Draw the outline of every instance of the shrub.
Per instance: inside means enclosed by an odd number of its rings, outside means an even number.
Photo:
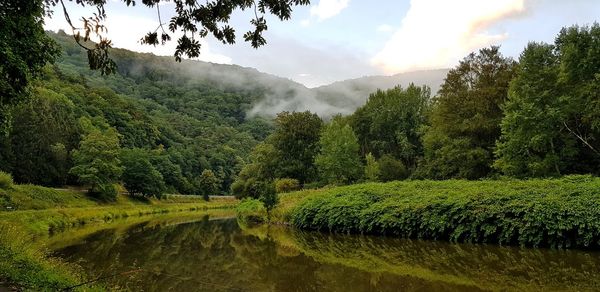
[[[447,240],[461,242],[492,243],[527,246],[572,247],[600,248],[600,179],[587,176],[571,176],[562,179],[530,180],[474,181],[451,180],[447,181],[416,181],[379,184],[373,183],[328,189],[309,196],[290,211],[290,222],[297,227],[307,229],[357,233],[384,234],[413,238]]]
[[[398,180],[406,179],[408,177],[409,173],[406,167],[402,161],[398,160],[393,157],[389,155],[384,155],[378,160],[379,168],[379,179],[384,182]]]
[[[96,186],[92,191],[91,189],[91,195],[101,201],[108,202],[115,202],[118,194],[117,190],[113,184],[101,184]]]
[[[283,179],[279,179],[275,180],[275,189],[277,193],[285,193],[299,190],[300,188],[300,184],[298,180],[297,179],[285,178],[281,178]]]
[[[13,179],[11,174],[4,172],[0,171],[0,189],[4,189],[7,190],[12,188],[13,184]]]
[[[256,199],[248,199],[250,198],[242,200],[237,206],[236,209],[236,215],[238,219],[243,223],[248,224],[253,224],[262,223],[266,221],[266,210],[262,202]]]

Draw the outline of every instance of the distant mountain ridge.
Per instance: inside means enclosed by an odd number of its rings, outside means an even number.
[[[370,76],[340,81],[327,85],[314,88],[309,88],[299,83],[289,79],[258,71],[257,69],[235,65],[219,64],[193,60],[185,60],[180,63],[175,62],[172,57],[155,55],[150,53],[140,53],[122,49],[113,49],[111,54],[118,66],[118,73],[126,78],[150,78],[156,82],[171,82],[176,84],[193,82],[221,91],[230,92],[247,96],[251,103],[247,111],[248,116],[257,115],[271,117],[282,111],[303,111],[308,110],[316,113],[323,117],[327,117],[337,114],[350,114],[365,103],[370,93],[380,89],[388,89],[398,85],[405,87],[410,83],[429,86],[435,95],[449,69],[410,72],[387,76]],[[60,41],[64,48],[63,63],[79,66],[78,71],[88,70],[79,47],[67,44],[74,43],[70,36],[62,32],[56,33],[48,32],[51,36]],[[112,88],[119,92],[123,92],[123,88]]]

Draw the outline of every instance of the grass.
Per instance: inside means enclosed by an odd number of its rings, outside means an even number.
[[[281,204],[274,213],[277,220],[289,223],[301,229],[326,231],[340,233],[383,234],[409,238],[444,240],[457,242],[490,243],[539,247],[544,246],[563,248],[600,248],[600,179],[589,176],[570,176],[559,179],[466,181],[459,180],[441,181],[410,181],[386,183],[372,183],[318,190],[304,191],[282,195]]]
[[[113,222],[117,219],[134,218],[157,214],[188,214],[192,211],[219,209],[232,209],[237,204],[237,200],[226,198],[213,198],[210,202],[178,196],[169,196],[163,200],[132,198],[120,195],[115,202],[107,203],[100,202],[86,196],[84,192],[72,189],[53,189],[31,185],[11,185],[0,189],[0,282],[6,282],[21,289],[34,291],[47,290],[57,290],[76,285],[86,278],[77,268],[49,256],[34,240],[52,233],[61,232],[72,227],[88,225],[94,226]],[[88,286],[79,287],[85,291],[102,289],[102,287]]]

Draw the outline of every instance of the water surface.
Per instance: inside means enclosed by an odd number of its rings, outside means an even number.
[[[211,219],[208,215],[176,221],[171,220],[147,222],[101,230],[88,234],[84,232],[60,234],[50,239],[50,247],[55,250],[55,254],[79,265],[92,277],[108,277],[104,281],[110,288],[123,288],[135,291],[467,291],[498,290],[589,291],[600,290],[600,252],[535,249],[462,244],[352,235],[336,235],[296,231],[290,228],[273,226],[241,227],[235,219]]]

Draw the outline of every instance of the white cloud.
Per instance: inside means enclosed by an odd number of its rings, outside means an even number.
[[[383,25],[379,25],[376,29],[377,32],[385,33],[393,31],[393,27],[387,24],[381,24]]]
[[[317,17],[319,21],[325,20],[326,19],[331,18],[337,15],[344,9],[348,6],[349,0],[320,0],[318,4],[311,7],[310,12],[311,16]]]
[[[507,33],[489,33],[486,29],[501,20],[521,14],[525,11],[525,0],[496,0],[492,1],[474,0],[411,0],[411,5],[399,28],[394,34],[381,51],[372,58],[372,63],[390,73],[395,73],[421,69],[430,69],[450,66],[470,52],[481,47],[496,43],[508,37]]]

